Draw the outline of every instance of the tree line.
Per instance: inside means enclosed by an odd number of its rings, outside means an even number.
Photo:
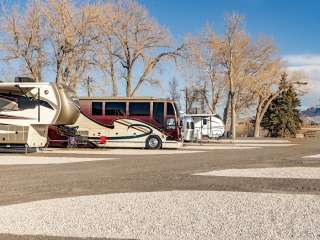
[[[190,109],[199,96],[203,99],[203,105],[214,114],[218,105],[224,105],[224,123],[230,122],[232,135],[235,137],[236,120],[240,113],[247,111],[255,111],[255,136],[259,135],[261,121],[271,102],[286,89],[278,88],[282,75],[287,71],[283,62],[278,56],[273,42],[265,36],[253,40],[243,26],[243,16],[234,13],[226,16],[224,34],[217,34],[211,26],[206,26],[201,33],[195,36],[189,35],[180,44],[176,44],[169,31],[148,14],[147,10],[137,2],[133,0],[105,1],[80,5],[71,0],[28,0],[25,8],[3,4],[1,10],[0,35],[0,59],[3,64],[17,64],[20,69],[19,74],[26,74],[38,81],[45,81],[48,74],[52,75],[56,82],[67,86],[76,91],[80,86],[85,87],[89,96],[94,91],[95,77],[99,76],[111,83],[112,95],[117,97],[120,84],[124,84],[128,98],[136,94],[144,84],[161,85],[161,80],[155,78],[154,74],[161,63],[173,62],[185,77],[185,85],[189,90],[187,96]],[[292,74],[288,79],[288,86],[299,86],[303,78],[302,74]],[[178,95],[177,90],[178,84],[175,82],[170,84],[169,92],[173,96]]]

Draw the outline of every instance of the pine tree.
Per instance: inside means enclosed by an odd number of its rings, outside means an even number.
[[[268,135],[275,137],[285,137],[294,136],[301,127],[302,122],[300,118],[298,107],[300,106],[300,101],[296,92],[292,85],[287,82],[287,74],[284,73],[282,76],[281,81],[279,88],[284,91],[277,97],[273,100],[264,116],[262,120],[261,125],[264,129],[268,130]]]

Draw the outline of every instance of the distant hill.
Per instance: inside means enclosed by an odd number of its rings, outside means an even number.
[[[300,112],[301,113],[301,119],[302,119],[304,124],[316,124],[314,125],[320,124],[320,107],[312,107]]]

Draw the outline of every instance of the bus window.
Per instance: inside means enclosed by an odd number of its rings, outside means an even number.
[[[172,130],[176,129],[176,124],[175,119],[170,117],[171,118],[167,118],[166,123],[166,127],[168,130]]]
[[[153,116],[154,120],[160,124],[161,125],[163,125],[164,119],[164,103],[162,102],[154,102],[153,105]]]
[[[126,103],[124,102],[106,102],[105,105],[105,115],[112,116],[124,116],[126,112]]]
[[[167,115],[175,115],[174,107],[173,107],[172,103],[167,103]]]
[[[150,114],[150,103],[142,102],[130,102],[129,105],[129,115],[138,116],[149,116]]]
[[[92,102],[92,106],[91,110],[92,114],[93,115],[97,116],[102,115],[103,111],[103,103],[101,102]]]

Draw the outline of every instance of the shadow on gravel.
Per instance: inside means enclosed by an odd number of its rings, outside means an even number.
[[[52,236],[34,235],[20,235],[4,234],[0,234],[0,239],[7,240],[139,240],[137,239],[133,239],[115,238],[88,238],[70,237],[56,237]]]

